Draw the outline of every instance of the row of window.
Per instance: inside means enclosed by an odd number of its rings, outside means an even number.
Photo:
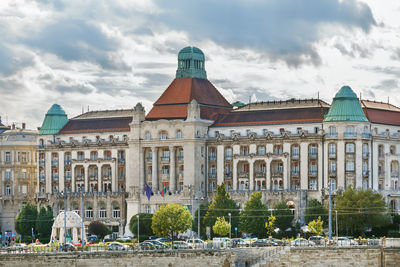
[[[16,161],[19,162],[29,162],[30,158],[30,152],[17,152],[16,155]],[[10,152],[5,152],[4,155],[4,162],[9,163],[12,161],[12,153]]]
[[[164,140],[168,139],[168,132],[164,130],[163,130],[159,132],[159,138],[160,140]],[[178,139],[182,139],[182,132],[183,131],[180,130],[176,131],[176,133],[175,138]],[[150,132],[146,132],[145,135],[145,140],[151,140],[151,134]]]

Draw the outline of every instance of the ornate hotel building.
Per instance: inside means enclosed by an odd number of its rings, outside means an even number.
[[[25,129],[25,123],[19,129],[13,124],[12,128],[5,127],[0,120],[0,209],[0,231],[5,232],[15,232],[14,222],[17,214],[25,203],[34,201],[35,190],[37,181],[36,174],[37,155],[36,154],[36,141],[37,131]]]
[[[329,185],[334,194],[350,186],[362,189],[371,189],[381,192],[394,211],[399,212],[400,194],[398,188],[400,153],[400,109],[390,104],[358,99],[350,87],[345,86],[340,89],[330,104],[318,99],[259,102],[234,107],[224,98],[206,77],[204,52],[194,47],[186,47],[179,52],[176,77],[147,114],[140,103],[131,110],[120,110],[89,112],[68,120],[67,116],[60,106],[54,104],[46,115],[38,137],[37,199],[43,202],[49,202],[58,210],[64,210],[63,191],[67,191],[67,209],[80,211],[80,204],[83,200],[85,225],[94,219],[99,219],[112,226],[115,233],[121,233],[133,215],[139,212],[154,212],[160,205],[172,202],[197,207],[201,201],[212,198],[218,184],[225,183],[233,199],[244,205],[253,191],[261,191],[265,203],[270,206],[279,201],[287,201],[295,210],[297,219],[301,222],[307,201],[313,198],[325,201]],[[146,184],[152,188],[152,194],[149,199],[145,192]],[[160,195],[164,188],[168,193]]]

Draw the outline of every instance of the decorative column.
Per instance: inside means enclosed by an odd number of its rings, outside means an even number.
[[[52,193],[52,179],[51,174],[52,163],[51,152],[46,152],[45,157],[45,173],[46,189],[46,193]]]
[[[175,147],[171,146],[169,147],[170,153],[170,181],[169,186],[171,191],[175,191],[176,185],[176,175],[175,158]]]
[[[237,167],[238,161],[239,160],[235,159],[233,161],[233,190],[237,190],[238,179],[237,178]]]
[[[265,160],[266,166],[266,188],[267,190],[271,190],[271,159],[269,158]]]
[[[116,192],[117,190],[116,172],[117,159],[111,164],[111,184],[112,192]]]
[[[58,172],[59,176],[59,187],[58,191],[60,192],[64,190],[65,183],[64,182],[64,152],[59,151],[61,152],[57,153],[59,154],[58,160],[59,158],[59,165],[58,163],[59,168]]]
[[[290,168],[289,169],[288,162],[288,156],[284,156],[283,161],[283,187],[284,189],[288,189],[290,182],[289,184],[288,177],[289,177],[288,172]]]
[[[224,181],[224,160],[224,146],[222,145],[218,145],[217,148],[217,184],[219,185],[223,183]]]
[[[139,191],[142,192],[140,191],[144,190],[145,179],[145,175],[147,175],[145,171],[145,148],[142,147],[140,150],[139,159],[140,157],[139,168]]]
[[[158,153],[158,148],[156,147],[152,147],[152,188],[153,192],[157,192],[158,190]]]
[[[75,167],[71,162],[71,191],[74,192],[75,192]]]
[[[250,190],[254,190],[254,161],[252,160],[247,161],[249,162],[249,188]]]
[[[103,191],[102,188],[102,164],[98,163],[97,165],[98,173],[97,171],[98,178],[98,182],[97,180],[98,186],[98,192],[102,192]]]

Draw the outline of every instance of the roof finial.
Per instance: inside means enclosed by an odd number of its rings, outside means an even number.
[[[387,102],[389,105],[389,95],[388,98]]]

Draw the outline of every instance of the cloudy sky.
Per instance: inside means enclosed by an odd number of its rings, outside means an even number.
[[[201,48],[206,56],[206,68],[208,77],[230,102],[238,100],[245,102],[292,98],[317,98],[318,92],[322,99],[330,102],[336,91],[344,84],[350,85],[356,93],[364,98],[387,102],[400,106],[400,0],[221,0],[167,0],[108,1],[94,0],[0,0],[0,115],[3,121],[20,123],[27,122],[29,129],[40,126],[46,112],[53,103],[59,103],[71,117],[81,114],[82,108],[88,110],[131,108],[138,102],[142,102],[148,112],[154,102],[173,80],[176,68],[177,54],[181,48],[191,45]]]

